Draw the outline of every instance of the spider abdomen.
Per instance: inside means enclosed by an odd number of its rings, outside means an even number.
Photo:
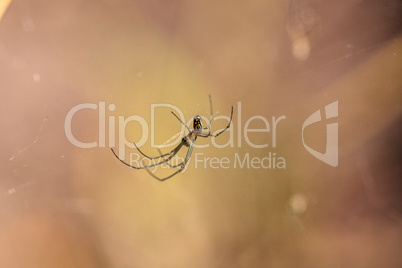
[[[196,140],[197,136],[195,132],[192,132],[190,133],[184,137],[183,137],[182,141],[185,146],[189,147],[193,142],[194,141]]]

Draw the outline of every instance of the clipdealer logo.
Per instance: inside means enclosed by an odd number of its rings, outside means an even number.
[[[321,112],[322,111],[318,110],[310,115],[304,122],[302,128],[302,139],[303,145],[309,153],[318,159],[327,164],[334,167],[338,166],[338,122],[326,124],[326,149],[325,153],[318,152],[310,147],[305,143],[304,136],[304,132],[305,128],[309,126],[318,122],[322,121]],[[338,118],[338,100],[332,103],[325,106],[325,119]]]
[[[134,143],[126,138],[126,128],[129,123],[138,124],[142,130],[142,134],[139,140],[135,142],[138,147],[142,146],[150,139],[151,148],[164,148],[173,146],[179,143],[185,132],[185,127],[181,124],[180,132],[163,144],[155,144],[155,132],[156,110],[168,108],[176,113],[180,119],[190,126],[193,118],[186,121],[183,112],[175,105],[163,103],[150,105],[150,126],[145,118],[139,115],[130,115],[129,117],[109,115],[116,110],[116,105],[110,103],[106,108],[106,102],[97,103],[83,103],[72,107],[66,116],[64,126],[66,137],[74,146],[85,149],[94,148],[116,147],[116,130],[118,130],[117,143],[119,159],[126,159],[126,148],[135,149]],[[285,115],[277,117],[272,116],[270,120],[260,115],[253,116],[244,121],[243,125],[241,102],[238,102],[233,124],[228,129],[229,140],[224,144],[220,144],[213,136],[208,144],[195,144],[194,148],[208,148],[210,145],[217,148],[236,147],[241,148],[243,139],[248,146],[255,149],[270,148],[277,148],[278,125],[281,121],[286,119]],[[252,157],[249,152],[242,155],[236,152],[232,158],[226,157],[206,157],[201,151],[194,154],[194,162],[195,168],[219,168],[286,169],[286,158],[272,151],[264,157]],[[304,133],[305,128],[322,120],[321,111],[317,110],[304,121],[301,130],[303,145],[308,152],[319,160],[333,167],[338,166],[338,123],[328,123],[327,128],[326,151],[322,153],[315,150],[306,144]],[[78,116],[78,112],[85,109],[98,110],[98,141],[86,142],[79,141],[73,134],[72,123],[74,116]],[[325,106],[325,119],[338,118],[338,100]],[[260,144],[253,143],[249,133],[265,133],[271,136],[271,142]],[[137,166],[148,165],[138,152],[130,152],[128,162]],[[256,129],[250,128],[250,124],[254,121],[260,121],[264,127]],[[214,117],[214,121],[229,121],[229,117],[224,115]],[[177,156],[172,161],[178,162],[184,160]],[[169,168],[169,164],[163,164],[160,168]],[[207,117],[201,116],[204,121],[209,123]],[[106,145],[106,133],[108,133],[108,142]],[[218,141],[226,140],[220,136]],[[236,131],[237,139],[233,138]],[[214,131],[218,133],[221,129]]]

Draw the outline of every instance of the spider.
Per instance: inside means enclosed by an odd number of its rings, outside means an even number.
[[[171,113],[185,126],[189,133],[183,137],[180,143],[173,149],[169,152],[164,154],[158,149],[160,156],[150,157],[145,154],[139,149],[135,143],[134,144],[137,150],[146,158],[150,160],[160,160],[159,162],[155,163],[145,166],[134,166],[126,162],[119,158],[113,149],[111,149],[115,157],[124,164],[131,168],[138,169],[145,169],[148,173],[159,181],[163,181],[168,179],[183,171],[183,170],[190,159],[194,145],[196,141],[197,137],[207,138],[208,137],[217,137],[224,132],[229,128],[232,120],[233,112],[233,107],[232,105],[230,119],[228,124],[226,127],[216,134],[211,134],[211,130],[210,126],[213,118],[212,104],[212,100],[210,94],[209,96],[211,116],[207,127],[205,128],[202,127],[202,118],[198,115],[195,116],[193,120],[193,131],[172,111]],[[159,178],[147,169],[159,165],[166,163],[170,168],[178,168],[175,172],[168,176],[163,178]],[[181,163],[174,165],[170,164],[169,162],[180,150],[184,146],[188,147],[187,153],[184,159]],[[204,133],[207,129],[208,133]]]

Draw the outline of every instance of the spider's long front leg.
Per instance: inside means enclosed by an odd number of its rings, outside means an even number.
[[[232,121],[233,111],[233,107],[232,105],[230,119],[228,124],[223,130],[216,134],[210,135],[212,134],[208,135],[212,137],[217,137],[225,131],[230,127]],[[204,137],[203,135],[202,137]]]
[[[190,145],[185,158],[182,163],[178,164],[180,165],[173,166],[169,164],[167,164],[171,167],[179,167],[179,169],[172,174],[166,177],[162,178],[160,178],[153,174],[150,170],[146,169],[146,170],[151,176],[160,181],[163,181],[168,179],[174,176],[183,170],[185,166],[191,157],[192,152],[195,142],[195,140],[194,139]]]
[[[197,135],[204,138],[211,137],[216,137],[223,133],[225,131],[230,127],[232,121],[233,111],[233,107],[232,105],[230,119],[228,125],[218,133],[216,134],[211,134],[210,124],[209,122],[208,127],[203,129],[204,130],[208,129],[209,133],[207,134],[203,134],[201,133]],[[211,119],[212,121],[212,116]]]
[[[209,122],[207,129],[208,128],[210,131],[210,126],[212,122],[213,116],[213,112],[212,99],[211,95],[209,95],[210,109],[211,116]]]
[[[191,131],[187,125],[172,111],[170,112],[184,125],[189,132],[191,132]]]

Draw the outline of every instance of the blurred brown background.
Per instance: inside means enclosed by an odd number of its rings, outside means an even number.
[[[0,120],[1,124],[0,185],[0,262],[2,267],[402,267],[402,230],[401,170],[402,58],[401,18],[402,2],[397,0],[339,1],[170,1],[87,1],[15,0],[1,2],[5,11],[0,23]],[[246,120],[255,114],[267,117],[286,115],[286,120],[279,123],[276,149],[271,147],[271,133],[255,133],[249,135],[256,144],[269,143],[269,148],[257,149],[248,146],[243,137],[241,147],[194,149],[206,156],[228,157],[233,160],[235,154],[264,158],[270,152],[286,158],[286,169],[196,168],[190,163],[187,171],[161,183],[142,171],[132,170],[118,162],[108,148],[79,149],[66,140],[64,121],[69,110],[78,103],[116,104],[116,110],[106,114],[113,116],[138,114],[149,121],[151,103],[168,103],[180,107],[188,120],[196,114],[209,117],[208,93],[212,95],[216,115],[229,115],[231,104],[235,108],[233,122],[235,142],[238,137],[239,111],[237,103],[241,101],[242,130]],[[310,114],[335,100],[339,100],[339,128],[339,165],[334,168],[316,159],[304,149],[301,139],[301,125]],[[98,141],[98,113],[92,109],[76,114],[73,121],[73,135],[85,142]],[[156,139],[160,144],[179,131],[180,123],[167,111],[159,113],[156,123]],[[318,124],[306,132],[306,143],[317,150],[324,151],[325,124]],[[127,127],[127,138],[134,142],[141,138],[137,123]],[[141,148],[149,154],[157,154],[149,142]],[[226,143],[230,134],[222,134],[220,144]],[[217,121],[213,129],[224,127],[224,121]]]

